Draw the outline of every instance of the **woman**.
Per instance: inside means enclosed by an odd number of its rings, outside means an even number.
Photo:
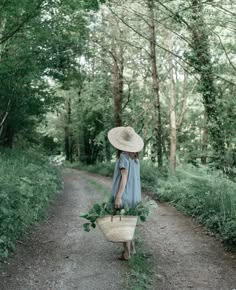
[[[127,203],[131,207],[135,207],[138,202],[141,201],[141,194],[140,171],[140,165],[137,152],[141,151],[144,145],[143,140],[134,130],[132,127],[117,127],[112,129],[108,133],[108,138],[110,142],[118,151],[118,158],[115,167],[113,179],[112,194],[115,201],[115,208],[119,208],[124,207]],[[124,250],[119,258],[119,259],[124,260],[128,260],[131,253],[135,253],[135,248],[134,241],[123,242]]]

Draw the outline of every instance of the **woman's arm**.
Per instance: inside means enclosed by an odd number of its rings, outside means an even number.
[[[128,175],[128,170],[123,168],[122,170],[121,168],[121,181],[119,187],[119,189],[116,196],[115,203],[115,208],[120,208],[121,206],[121,201],[123,193],[124,192],[127,181]]]

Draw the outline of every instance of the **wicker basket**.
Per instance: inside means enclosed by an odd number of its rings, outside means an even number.
[[[135,228],[137,223],[137,216],[126,216],[116,215],[114,216],[110,215],[100,218],[98,218],[96,222],[108,241],[115,242],[125,242],[133,240]]]

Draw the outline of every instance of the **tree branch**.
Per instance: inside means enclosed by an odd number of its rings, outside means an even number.
[[[2,36],[0,39],[0,44],[2,44],[8,40],[21,30],[25,25],[27,23],[31,20],[38,15],[38,11],[41,7],[41,6],[45,0],[41,0],[37,6],[35,7],[34,11],[35,12],[25,16],[25,19],[21,20],[23,21],[16,26],[18,27],[16,27],[10,31],[9,31],[3,35]]]
[[[116,13],[109,7],[110,11],[119,19],[129,28],[133,31],[138,35],[144,39],[148,41],[149,41],[149,38],[133,27],[129,24]],[[192,67],[195,69],[197,68],[181,56],[177,54],[172,51],[169,50],[169,49],[162,46],[156,42],[155,41],[155,45],[161,49],[171,54],[185,63],[191,67]],[[236,86],[236,84],[231,81],[228,80],[214,73],[214,76],[219,79],[223,80],[228,83],[234,86]]]
[[[3,129],[4,124],[8,116],[9,112],[9,111],[11,100],[8,101],[8,102],[6,111],[0,123],[0,136],[1,136]]]
[[[185,114],[187,107],[187,95],[188,97],[187,90],[187,78],[188,76],[185,70],[184,73],[184,80],[183,85],[182,102],[181,111],[176,123],[177,130],[181,124]]]
[[[212,31],[213,34],[216,35],[216,36],[219,40],[221,46],[224,52],[229,63],[236,72],[236,68],[230,59],[224,45],[223,44],[220,37],[216,32]]]
[[[128,97],[126,102],[122,108],[122,112],[124,110],[130,101],[131,93],[131,88],[130,84],[126,83],[128,84]]]

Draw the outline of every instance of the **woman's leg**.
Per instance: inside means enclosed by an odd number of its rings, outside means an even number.
[[[129,259],[130,257],[130,252],[131,242],[124,242],[123,244],[124,250],[123,255],[125,259]]]
[[[134,241],[133,239],[130,243],[130,251],[132,254],[136,254],[135,245]]]

